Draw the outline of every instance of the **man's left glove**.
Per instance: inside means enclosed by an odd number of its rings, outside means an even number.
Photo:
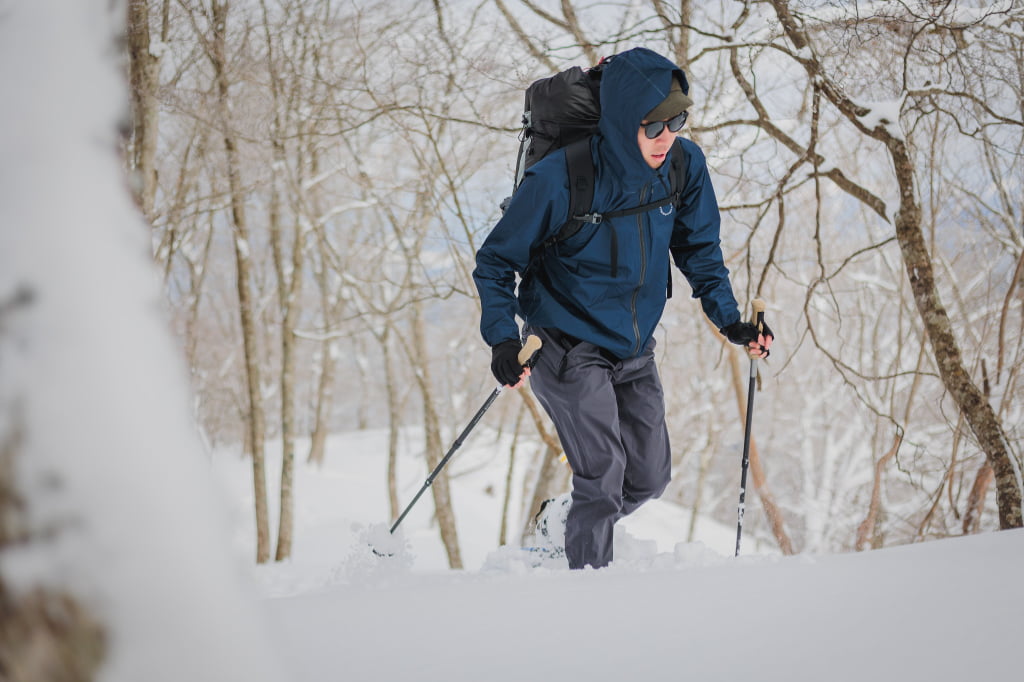
[[[519,361],[518,356],[522,349],[522,344],[517,340],[506,340],[492,347],[492,356],[491,369],[494,376],[502,386],[514,386],[519,382],[525,368]]]
[[[752,342],[759,344],[764,352],[763,357],[767,357],[769,353],[768,348],[774,337],[773,333],[766,323],[761,322],[761,328],[760,333],[757,326],[750,322],[738,321],[721,329],[721,333],[733,344],[749,347]],[[759,342],[759,336],[764,336],[764,343]]]

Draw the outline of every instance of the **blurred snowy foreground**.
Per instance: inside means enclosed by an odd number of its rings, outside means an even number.
[[[448,682],[550,679],[573,680],[924,680],[1019,679],[1021,665],[1015,651],[1022,637],[1024,531],[1004,532],[840,556],[784,558],[765,553],[731,557],[734,529],[697,524],[700,542],[682,543],[689,519],[671,504],[654,501],[625,523],[616,538],[616,562],[606,570],[571,572],[556,560],[535,568],[517,547],[496,548],[500,501],[485,493],[505,471],[488,447],[471,447],[452,460],[453,490],[467,570],[447,571],[432,519],[431,498],[425,495],[403,525],[405,548],[389,558],[374,557],[365,542],[386,515],[383,434],[370,432],[334,438],[323,470],[302,468],[298,483],[296,553],[290,562],[255,569],[256,581],[278,636],[285,667],[300,681],[363,680],[444,680]],[[237,503],[237,549],[251,548],[245,461],[218,455],[214,467]],[[400,469],[415,469],[400,480],[404,505],[427,475],[411,458],[400,460]]]

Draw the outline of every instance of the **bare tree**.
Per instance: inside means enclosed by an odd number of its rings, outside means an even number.
[[[895,233],[900,246],[914,299],[944,385],[965,417],[993,469],[995,476],[1001,529],[1024,526],[1021,507],[1021,482],[1000,420],[968,372],[949,317],[938,290],[932,257],[924,237],[914,154],[897,122],[880,116],[872,125],[864,120],[873,112],[852,99],[816,55],[814,45],[784,0],[773,0],[773,6],[787,36],[796,50],[793,55],[825,97],[859,132],[883,143],[892,160],[895,179],[899,189],[899,209],[894,213]],[[930,14],[921,17],[909,12],[902,18],[908,22],[920,24],[920,28],[940,26],[939,19]],[[1022,127],[1022,121],[1000,116],[989,109],[997,124]],[[945,90],[945,96],[955,99],[963,97],[973,102],[984,102],[981,98],[969,93],[959,94]],[[935,95],[929,87],[923,92],[904,90],[906,96],[927,99]],[[955,40],[955,32],[951,31],[950,40]]]
[[[244,350],[247,385],[247,416],[249,453],[252,459],[257,540],[256,559],[259,564],[270,559],[269,519],[265,464],[265,414],[262,400],[261,374],[254,307],[250,282],[252,277],[249,228],[246,209],[246,198],[242,180],[237,138],[232,125],[227,54],[228,17],[230,5],[228,1],[212,0],[208,23],[210,34],[207,56],[214,70],[216,93],[215,101],[217,122],[222,136],[226,159],[235,257],[238,306]]]

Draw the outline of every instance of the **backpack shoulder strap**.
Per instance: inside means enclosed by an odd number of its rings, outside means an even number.
[[[599,223],[608,218],[625,217],[647,212],[656,208],[661,208],[671,204],[678,209],[686,182],[686,169],[689,157],[682,144],[677,141],[675,149],[670,162],[669,173],[670,192],[666,197],[631,208],[606,212],[602,214],[596,213],[583,214],[577,213],[573,214],[577,221]]]
[[[590,136],[572,143],[565,147],[566,158],[569,182],[569,209],[566,222],[554,238],[555,243],[569,238],[579,231],[584,221],[577,218],[590,211],[593,201],[595,189],[595,170],[590,145]]]
[[[678,209],[683,190],[686,184],[689,155],[680,141],[676,139],[674,152],[671,157],[669,173],[670,185],[673,198],[677,209]]]
[[[595,189],[595,170],[588,137],[574,142],[565,147],[569,181],[569,209],[566,223],[548,243],[560,242],[571,237],[579,231],[585,222],[600,223],[605,218],[630,216],[672,204],[678,209],[686,182],[686,172],[689,156],[680,142],[676,141],[676,148],[671,157],[669,172],[670,188],[670,195],[663,199],[632,208],[608,212],[601,214],[591,213]]]

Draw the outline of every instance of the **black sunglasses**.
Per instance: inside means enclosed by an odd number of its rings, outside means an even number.
[[[666,125],[671,133],[677,133],[684,125],[688,117],[688,111],[685,111],[665,121],[658,121],[645,124],[642,124],[645,136],[649,139],[654,139],[661,135]]]

